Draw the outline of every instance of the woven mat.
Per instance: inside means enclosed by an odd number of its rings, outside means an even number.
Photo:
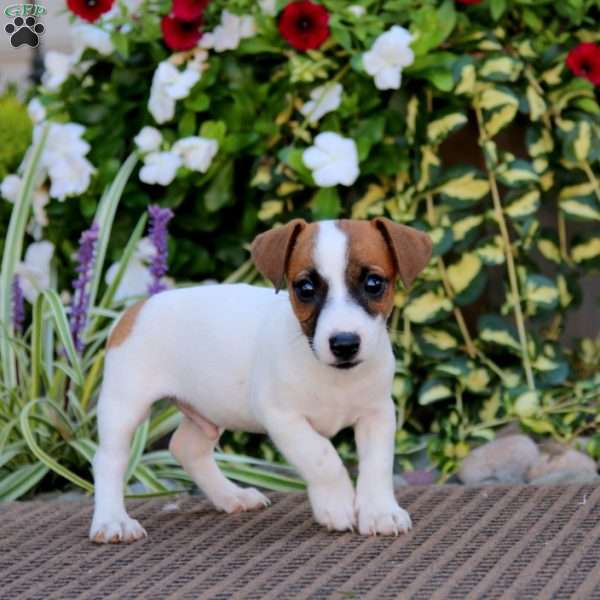
[[[313,524],[305,494],[271,494],[274,505],[265,511],[236,515],[217,514],[200,498],[128,502],[131,514],[142,521],[151,537],[131,545],[97,546],[86,540],[92,505],[88,502],[31,502],[0,505],[0,598],[13,600],[92,599],[102,598],[153,599],[215,599],[236,598],[269,599],[302,598],[413,599],[552,598],[600,599],[600,487],[583,486],[543,487],[483,487],[436,486],[399,489],[398,500],[413,514],[414,530],[397,538],[368,538],[349,533],[329,533]]]

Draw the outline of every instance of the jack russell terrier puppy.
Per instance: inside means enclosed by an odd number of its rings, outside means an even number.
[[[144,528],[127,514],[124,503],[124,480],[132,435],[158,398],[174,398],[184,416],[170,443],[170,451],[218,510],[232,513],[266,507],[270,501],[256,489],[239,487],[224,477],[212,455],[223,429],[266,433],[306,482],[315,521],[331,530],[357,530],[362,534],[397,534],[411,528],[411,516],[396,503],[393,487],[393,467],[396,425],[395,410],[391,394],[395,363],[385,324],[393,308],[396,278],[409,286],[430,260],[432,245],[427,234],[380,217],[370,221],[345,220],[308,223],[300,219],[257,236],[252,246],[252,257],[259,271],[279,289],[287,279],[288,292],[276,294],[270,289],[245,285],[209,285],[163,292],[127,309],[109,336],[102,388],[98,406],[99,447],[94,460],[95,509],[89,538],[98,543],[130,542],[146,536]],[[342,462],[328,438],[349,425],[354,428],[359,461],[356,490]]]

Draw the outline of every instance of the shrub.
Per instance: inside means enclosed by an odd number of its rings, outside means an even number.
[[[566,318],[579,302],[581,278],[600,266],[600,185],[596,174],[600,155],[600,112],[597,101],[599,3],[593,0],[539,1],[533,10],[530,0],[392,0],[349,4],[340,0],[294,3],[241,0],[209,3],[201,21],[182,22],[177,1],[119,3],[92,24],[74,24],[78,51],[68,59],[50,54],[40,98],[48,119],[83,124],[90,149],[77,157],[96,167],[85,192],[49,205],[47,236],[59,245],[59,261],[68,261],[83,218],[89,220],[97,209],[97,199],[130,152],[137,152],[144,163],[126,186],[110,253],[116,259],[140,213],[153,201],[174,209],[171,271],[178,279],[233,278],[255,281],[244,246],[259,231],[297,215],[316,219],[343,217],[367,218],[382,214],[428,231],[434,241],[434,259],[412,290],[399,290],[390,329],[398,353],[394,392],[404,429],[398,433],[398,452],[412,448],[413,434],[431,432],[430,451],[445,473],[453,471],[472,443],[493,437],[493,427],[517,419],[527,430],[567,441],[598,426],[598,349],[589,341],[577,355],[560,344]],[[247,443],[244,435],[228,439],[234,448]]]

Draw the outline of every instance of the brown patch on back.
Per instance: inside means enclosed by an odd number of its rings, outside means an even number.
[[[395,264],[388,245],[381,234],[371,221],[349,220],[341,220],[336,224],[348,237],[348,253],[346,271],[346,284],[353,295],[370,314],[380,313],[387,318],[393,309],[396,272]],[[384,278],[388,281],[387,287],[381,297],[376,299],[361,296],[364,278],[367,273],[374,273]]]
[[[132,331],[140,311],[143,307],[146,301],[147,300],[142,300],[133,305],[125,311],[112,331],[108,339],[107,345],[107,349],[113,348],[119,346],[128,338]]]

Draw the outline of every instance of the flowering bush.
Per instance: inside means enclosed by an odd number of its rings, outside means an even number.
[[[56,260],[66,263],[73,253],[83,218],[91,220],[99,197],[129,153],[136,152],[142,163],[126,186],[109,253],[115,262],[138,215],[152,202],[173,210],[170,272],[178,279],[222,278],[234,271],[246,280],[255,280],[244,246],[260,230],[297,215],[313,219],[386,215],[429,231],[434,241],[434,259],[412,290],[399,290],[391,325],[398,356],[394,393],[406,428],[398,436],[398,451],[406,447],[410,431],[433,431],[432,452],[445,471],[451,471],[475,440],[493,436],[492,427],[516,419],[533,432],[569,440],[598,422],[597,380],[583,380],[598,369],[598,350],[588,341],[577,358],[561,346],[560,337],[569,311],[578,305],[581,277],[600,265],[600,185],[597,177],[600,143],[598,6],[595,0],[544,1],[484,0],[281,1],[105,0],[90,10],[86,1],[68,0],[73,18],[74,54],[48,53],[42,87],[30,109],[33,120],[54,120],[42,166],[41,192],[47,189],[52,201],[35,214],[32,233],[57,245]],[[148,261],[138,257],[136,276],[148,272]]]

